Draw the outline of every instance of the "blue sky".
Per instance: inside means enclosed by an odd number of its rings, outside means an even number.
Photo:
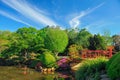
[[[45,27],[47,25],[57,25],[62,26],[60,27],[64,29],[67,28],[74,28],[79,27],[80,29],[85,28],[89,31],[94,34],[97,33],[101,33],[101,34],[105,31],[110,31],[112,36],[113,35],[116,34],[120,34],[120,0],[0,0],[0,30],[7,30],[14,31],[18,29],[19,28],[26,26],[26,27],[31,26],[35,27],[38,29]]]

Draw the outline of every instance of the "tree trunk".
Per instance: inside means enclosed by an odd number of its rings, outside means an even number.
[[[55,56],[57,60],[58,57],[58,52],[55,52]]]
[[[26,48],[24,52],[25,59],[29,58],[28,57],[28,54]]]

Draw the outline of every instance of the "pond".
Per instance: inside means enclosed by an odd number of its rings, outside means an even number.
[[[24,68],[22,68],[11,66],[13,67],[9,66],[0,66],[0,80],[74,80],[72,76],[69,72],[65,71],[67,72],[63,71],[65,72],[49,72],[51,73],[43,72],[45,73],[41,72],[43,73],[35,71],[34,69],[27,68],[25,71]]]

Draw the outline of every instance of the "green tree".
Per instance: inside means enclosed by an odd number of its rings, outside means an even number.
[[[106,43],[104,37],[99,34],[95,35],[94,36],[89,38],[89,44],[90,42],[89,49],[92,50],[102,50],[106,49],[107,44]]]
[[[78,31],[74,30],[76,29],[72,29],[68,31],[67,32],[69,40],[69,45],[74,44],[75,44],[77,36],[78,36]]]
[[[0,31],[0,53],[9,47],[7,46],[9,43],[9,38],[10,38],[12,33],[9,31]]]
[[[68,38],[67,33],[63,30],[62,30],[58,27],[55,28],[51,27],[49,28],[47,28],[45,40],[45,44],[44,42],[46,48],[55,53],[56,57],[57,56],[59,52],[63,52],[65,49],[68,43]]]
[[[81,29],[79,32],[75,42],[77,43],[75,44],[82,46],[84,48],[88,48],[89,44],[89,43],[88,39],[93,35],[85,29]]]
[[[27,27],[29,28],[26,27],[22,27],[24,28],[20,28],[15,32],[13,33],[11,38],[10,41],[11,41],[9,47],[10,48],[6,50],[2,53],[6,53],[6,55],[10,55],[17,54],[15,55],[25,56],[23,57],[28,58],[29,54],[30,53],[38,51],[38,50],[42,45],[43,47],[43,43],[42,39],[36,29],[32,27]]]
[[[106,41],[107,46],[113,45],[113,40],[111,36],[110,37],[110,32],[106,30],[105,32],[104,30],[104,34],[103,36],[105,39],[105,43]]]
[[[114,35],[112,36],[113,40],[113,43],[115,47],[116,52],[117,51],[120,51],[120,35]]]

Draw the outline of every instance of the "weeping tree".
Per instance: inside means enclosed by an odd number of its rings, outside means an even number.
[[[46,31],[45,43],[44,43],[46,48],[55,53],[56,56],[56,58],[59,52],[63,52],[65,49],[68,43],[68,38],[67,33],[63,30],[62,30],[58,27],[53,28],[55,27],[48,27]]]

